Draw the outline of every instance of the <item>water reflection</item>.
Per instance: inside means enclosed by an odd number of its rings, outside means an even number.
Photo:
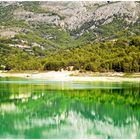
[[[140,138],[140,102],[139,87],[139,83],[99,83],[101,82],[93,83],[61,83],[53,82],[53,86],[48,81],[48,84],[26,84],[1,83],[0,86],[0,138]],[[70,85],[70,88],[67,87]],[[55,86],[57,87],[55,90]]]

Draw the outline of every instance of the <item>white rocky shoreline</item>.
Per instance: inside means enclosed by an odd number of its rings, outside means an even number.
[[[138,77],[123,77],[121,73],[115,73],[117,74],[109,73],[108,76],[101,74],[103,75],[94,75],[92,76],[84,74],[85,75],[80,75],[79,72],[75,71],[65,71],[61,72],[57,71],[58,72],[54,71],[48,71],[50,72],[45,72],[23,73],[11,73],[3,72],[5,73],[1,72],[0,75],[0,77],[17,77],[31,79],[45,80],[62,81],[108,81],[112,82],[112,81],[116,82],[127,81],[136,82],[134,81],[140,82],[140,78]]]

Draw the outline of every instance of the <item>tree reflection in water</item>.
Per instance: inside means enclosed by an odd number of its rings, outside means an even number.
[[[77,83],[77,82],[64,83],[60,82],[42,82],[33,83],[28,81],[23,83],[16,79],[17,83],[13,83],[11,82],[7,83],[1,82],[0,85],[0,138],[140,138],[140,100],[139,83],[133,83],[125,82],[121,83],[97,82],[90,83],[86,82]],[[6,79],[7,82],[11,79]]]

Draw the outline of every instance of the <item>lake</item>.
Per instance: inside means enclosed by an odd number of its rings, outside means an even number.
[[[0,78],[0,138],[140,138],[140,82],[74,82],[70,81],[68,82],[60,81],[30,80],[18,78]]]

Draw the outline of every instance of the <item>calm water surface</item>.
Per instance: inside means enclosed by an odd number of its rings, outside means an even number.
[[[140,83],[136,82],[71,82],[53,81],[31,80],[27,80],[16,78],[1,78],[0,81],[0,138],[140,138]]]

